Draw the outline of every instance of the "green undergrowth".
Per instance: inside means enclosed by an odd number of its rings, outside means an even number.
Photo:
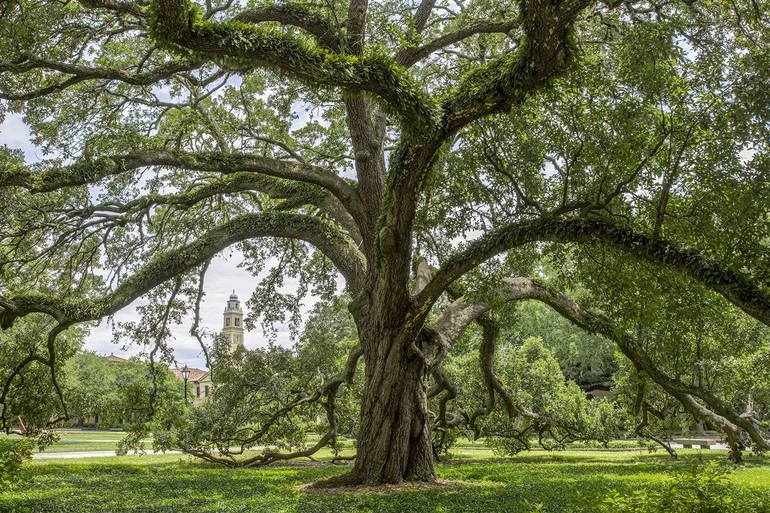
[[[530,452],[508,459],[489,456],[438,464],[441,486],[351,490],[334,493],[300,491],[302,485],[346,472],[350,467],[311,462],[251,469],[227,469],[177,455],[135,456],[81,460],[37,460],[25,464],[23,485],[12,491],[0,491],[0,512],[180,512],[407,512],[599,512],[626,507],[632,512],[641,489],[664,496],[682,475],[700,475],[709,464],[722,468],[725,455],[722,451],[703,452],[682,450],[679,460],[641,451],[607,452],[592,451]],[[720,496],[749,501],[758,507],[746,511],[770,512],[770,459],[748,456],[742,465],[728,469],[717,484]],[[690,487],[696,491],[702,483],[696,478]]]

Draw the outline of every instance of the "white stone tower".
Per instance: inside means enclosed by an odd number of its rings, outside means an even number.
[[[237,296],[234,290],[228,300],[226,309],[224,311],[223,334],[229,342],[231,351],[235,351],[239,347],[243,346],[244,342],[243,313]]]

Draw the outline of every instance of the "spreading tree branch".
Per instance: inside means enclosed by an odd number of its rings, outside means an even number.
[[[71,165],[34,172],[13,158],[0,161],[0,187],[16,186],[25,188],[34,193],[44,193],[70,186],[92,184],[104,178],[146,167],[159,166],[207,172],[228,174],[237,173],[252,173],[319,186],[327,190],[337,198],[351,216],[358,222],[366,215],[356,190],[342,178],[323,168],[292,161],[275,159],[253,155],[210,152],[174,152],[163,150],[148,150],[141,152],[82,160]],[[278,181],[270,185],[264,180],[262,186],[270,188],[274,194],[282,187]],[[299,186],[288,184],[288,190],[297,191]],[[307,190],[311,194],[318,191]]]
[[[39,293],[30,293],[7,298],[0,296],[0,325],[4,328],[10,327],[15,319],[33,312],[48,313],[64,326],[101,318],[115,312],[161,283],[201,265],[217,253],[235,243],[252,238],[263,237],[295,238],[310,243],[321,251],[338,267],[352,290],[358,290],[365,274],[365,261],[353,241],[333,224],[318,218],[301,214],[264,212],[255,214],[247,214],[233,219],[209,231],[194,242],[180,248],[157,255],[152,261],[136,272],[113,291],[97,299],[76,299]]]
[[[770,326],[770,295],[742,274],[729,269],[691,249],[681,248],[670,242],[648,236],[603,220],[595,219],[578,219],[566,220],[547,218],[504,225],[471,243],[462,251],[450,258],[437,272],[431,281],[415,299],[417,310],[429,308],[450,284],[474,267],[502,252],[531,242],[546,241],[562,243],[598,243],[612,246],[640,259],[667,266],[697,281],[718,293],[748,314]]]
[[[154,0],[154,15],[151,32],[157,43],[187,55],[191,53],[197,58],[219,60],[239,68],[274,68],[313,86],[335,87],[353,91],[367,91],[381,98],[402,120],[402,128],[410,133],[420,134],[426,130],[434,131],[438,118],[436,106],[400,68],[391,58],[379,55],[342,55],[308,43],[293,35],[238,21],[219,22],[204,20],[189,0]]]

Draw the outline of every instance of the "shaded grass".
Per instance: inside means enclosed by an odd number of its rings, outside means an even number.
[[[438,464],[440,478],[453,482],[451,486],[409,488],[385,493],[369,490],[329,494],[299,491],[302,484],[340,474],[348,470],[348,466],[316,465],[290,465],[251,469],[227,469],[177,455],[135,456],[81,460],[42,460],[26,464],[27,481],[15,491],[0,492],[0,512],[191,512],[334,512],[510,512],[525,513],[538,510],[563,513],[597,512],[597,506],[613,489],[625,494],[642,486],[659,486],[666,480],[666,469],[686,467],[698,459],[725,458],[718,450],[699,453],[693,450],[683,452],[679,462],[662,455],[636,451],[616,452],[567,451],[557,453],[535,452],[520,455],[510,460],[493,457]],[[750,457],[729,476],[732,483],[751,493],[763,494],[770,490],[770,460]]]

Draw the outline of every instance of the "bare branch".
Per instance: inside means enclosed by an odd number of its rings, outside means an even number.
[[[409,67],[422,60],[437,51],[457,43],[472,36],[484,33],[507,33],[514,29],[518,24],[516,21],[506,21],[502,22],[483,22],[475,23],[453,32],[443,35],[420,46],[405,48],[397,53],[396,61],[405,67]]]

